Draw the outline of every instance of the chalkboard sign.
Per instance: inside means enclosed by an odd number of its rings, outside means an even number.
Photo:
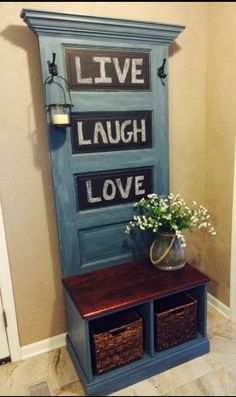
[[[65,48],[65,52],[68,84],[71,89],[82,90],[150,90],[149,63],[149,52],[145,51],[140,52],[132,51],[122,51],[118,49],[114,50],[105,50],[89,48]]]
[[[109,172],[103,172],[75,175],[75,184],[77,195],[77,210],[83,210],[97,208],[137,201],[148,194],[152,192],[152,167],[147,167],[143,168],[139,168],[113,171]]]
[[[140,111],[135,112],[119,112],[73,113],[71,118],[72,120],[71,134],[72,146],[72,151],[74,154],[83,153],[92,153],[102,151],[112,151],[145,148],[152,147],[152,111]]]

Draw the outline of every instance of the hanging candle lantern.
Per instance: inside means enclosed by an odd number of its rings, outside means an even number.
[[[71,125],[71,110],[73,106],[72,102],[69,88],[67,80],[63,76],[58,75],[58,71],[57,66],[55,63],[56,53],[53,53],[53,61],[49,65],[49,71],[50,75],[45,78],[44,83],[44,87],[49,86],[55,85],[59,86],[62,90],[65,102],[63,103],[55,103],[46,105],[47,110],[49,111],[50,119],[50,123],[54,126],[60,128],[67,127]],[[70,103],[66,103],[66,93],[67,91]],[[60,80],[63,80],[63,86],[60,81]],[[66,87],[66,92],[64,87],[64,86]]]

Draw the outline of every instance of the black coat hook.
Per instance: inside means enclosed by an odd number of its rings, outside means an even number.
[[[168,76],[167,75],[164,71],[166,60],[166,58],[164,58],[163,61],[162,67],[161,65],[158,69],[158,77],[162,78],[160,79],[164,79]]]
[[[55,64],[56,54],[56,53],[51,54],[53,55],[53,59],[51,63],[48,62],[49,68],[49,72],[52,76],[56,76],[58,73],[57,65]]]

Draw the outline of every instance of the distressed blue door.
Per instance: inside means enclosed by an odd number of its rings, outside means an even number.
[[[60,17],[42,12],[42,19],[39,14],[35,27],[39,40],[43,79],[48,76],[48,64],[55,52],[59,75],[68,79],[73,105],[72,124],[70,128],[55,128],[48,122],[50,147],[62,262],[63,277],[92,271],[147,256],[150,242],[147,235],[142,233],[132,236],[125,234],[125,227],[133,216],[133,204],[147,194],[153,192],[163,195],[168,194],[169,184],[168,130],[168,105],[167,101],[168,77],[162,81],[156,72],[166,58],[165,73],[168,68],[168,45],[184,27],[120,20],[72,16]],[[46,103],[56,103],[64,101],[59,83],[46,87]]]

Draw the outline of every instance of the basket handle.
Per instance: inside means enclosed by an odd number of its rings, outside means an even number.
[[[128,326],[124,326],[116,330],[110,332],[111,335],[114,336],[118,336],[121,332],[126,331],[127,327]]]
[[[153,252],[154,248],[155,240],[153,242],[150,248],[150,259],[152,263],[153,264],[155,265],[159,263],[167,256],[171,249],[174,243],[174,241],[176,237],[175,234],[171,241],[169,245],[166,249],[164,253],[163,253],[161,257],[156,260],[153,259]]]
[[[180,308],[173,309],[170,314],[171,315],[181,314],[181,313],[185,311],[185,307],[178,307]]]

